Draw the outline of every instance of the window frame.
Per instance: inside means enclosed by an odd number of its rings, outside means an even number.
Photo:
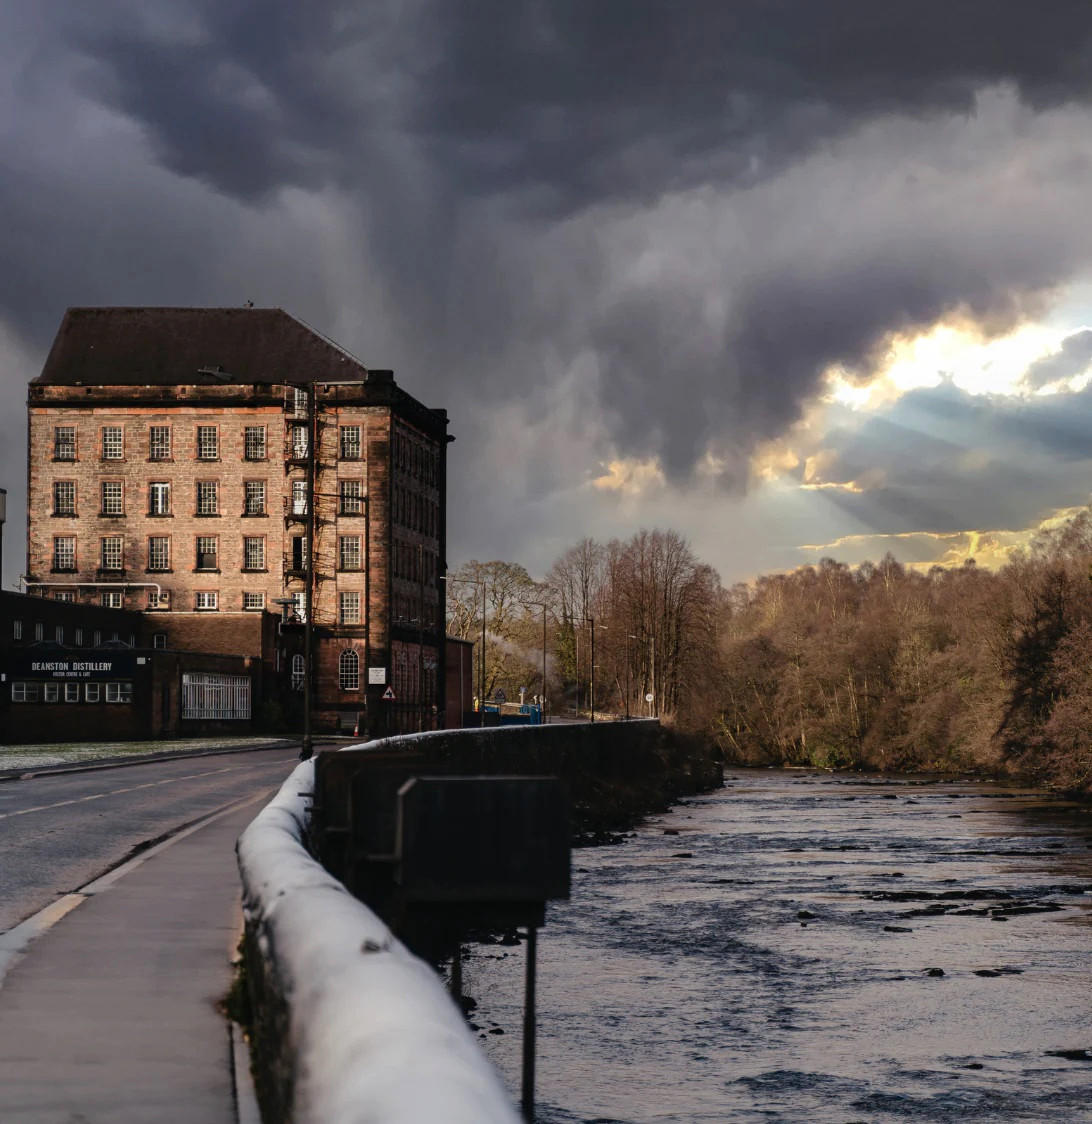
[[[169,535],[150,535],[147,541],[147,572],[159,573],[171,571],[171,540]],[[163,551],[162,564],[157,564],[156,557],[156,551],[161,547]]]
[[[262,516],[266,514],[267,492],[267,480],[244,480],[244,491],[243,516],[248,517]]]
[[[163,517],[171,514],[171,483],[167,481],[151,481],[148,485],[148,515],[154,517]]]
[[[198,571],[219,571],[219,535],[197,535],[195,539],[195,563],[194,568]],[[212,563],[208,564],[208,557],[212,558]],[[211,550],[207,547],[211,542]],[[201,547],[204,542],[205,548]],[[203,557],[206,561],[202,562]]]
[[[195,428],[195,459],[200,461],[209,462],[219,460],[219,427],[215,424],[198,424]]]
[[[242,571],[247,572],[266,572],[266,543],[265,536],[243,536],[243,548]]]
[[[339,460],[358,461],[363,458],[363,426],[358,424],[339,425]]]
[[[349,478],[339,479],[338,484],[339,515],[346,516],[358,516],[364,514],[365,500],[364,481],[360,478]],[[355,494],[350,490],[356,488]]]
[[[77,557],[77,535],[55,535],[53,539],[53,545],[52,572],[59,573],[68,573],[77,572],[78,568]],[[70,546],[70,559],[68,564],[62,564],[62,555],[61,544],[66,544]]]
[[[107,461],[124,460],[124,425],[102,425],[101,430],[101,459]]]
[[[124,572],[125,567],[124,548],[124,535],[109,535],[100,537],[100,564],[99,568],[101,572],[119,573]],[[108,554],[112,555],[116,546],[117,565],[108,564]]]
[[[100,485],[100,516],[118,517],[125,515],[124,492],[124,482],[117,480],[101,480]]]
[[[199,517],[210,517],[219,515],[219,480],[200,480],[195,482],[195,515]]]
[[[78,427],[74,425],[54,425],[53,460],[58,461],[70,462],[78,460]],[[67,439],[62,440],[61,436],[62,430],[71,434],[71,444]],[[66,455],[66,451],[71,448],[71,455]]]
[[[149,424],[149,450],[148,457],[149,461],[160,462],[172,460],[172,434],[170,425]]]
[[[54,480],[53,485],[53,516],[77,516],[77,501],[78,495],[77,480]]]
[[[265,461],[267,457],[267,437],[265,425],[246,425],[244,429],[244,460],[251,462]]]
[[[202,612],[207,612],[218,611],[218,591],[212,590],[196,590],[194,593],[194,603],[195,611]]]
[[[362,623],[361,608],[361,595],[360,591],[338,591],[338,624],[344,626],[354,626]]]
[[[359,572],[362,568],[362,561],[361,538],[359,534],[338,536],[338,570],[344,572]]]
[[[354,648],[346,648],[340,652],[338,662],[338,669],[339,689],[343,691],[360,691],[360,655]]]

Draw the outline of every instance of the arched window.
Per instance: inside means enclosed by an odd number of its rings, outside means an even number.
[[[303,686],[305,677],[305,664],[304,655],[297,653],[292,656],[291,665],[291,688],[294,690],[301,690]]]
[[[357,652],[351,649],[346,649],[341,652],[339,659],[339,683],[342,690],[359,690],[359,658]]]

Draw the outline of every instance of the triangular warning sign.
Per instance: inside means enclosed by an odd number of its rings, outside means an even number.
[[[383,700],[393,701],[397,698],[392,686],[388,686],[382,696]]]

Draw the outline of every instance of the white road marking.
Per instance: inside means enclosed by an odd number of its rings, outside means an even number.
[[[0,820],[101,799],[110,796],[119,795],[143,789],[235,771],[249,766],[234,765],[212,770],[133,785],[104,792],[14,811],[0,813]],[[285,759],[290,761],[295,759]]]

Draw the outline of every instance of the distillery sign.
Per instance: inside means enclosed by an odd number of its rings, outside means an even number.
[[[80,656],[67,656],[59,657],[16,653],[11,660],[11,673],[13,677],[29,679],[72,680],[113,679],[134,674],[136,663],[145,663],[145,657],[135,657],[131,652],[121,653],[105,653],[98,652]]]

